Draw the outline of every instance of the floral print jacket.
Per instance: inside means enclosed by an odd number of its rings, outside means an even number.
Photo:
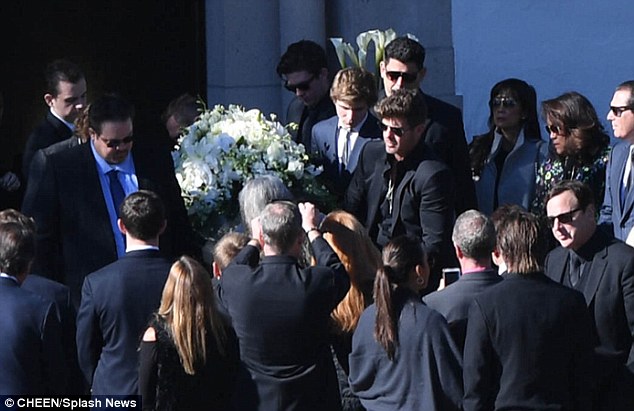
[[[532,212],[540,215],[545,214],[545,207],[544,200],[551,188],[557,183],[565,179],[573,179],[581,181],[585,183],[590,187],[594,194],[597,210],[599,209],[603,201],[605,186],[605,175],[611,147],[609,146],[599,152],[592,163],[587,165],[575,166],[566,174],[564,170],[564,159],[560,158],[556,155],[551,155],[545,162],[538,166],[536,175],[535,196],[531,209]]]

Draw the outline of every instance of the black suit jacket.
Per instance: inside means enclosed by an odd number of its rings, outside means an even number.
[[[540,272],[525,275],[511,274],[503,281],[476,296],[470,307],[464,353],[464,379],[465,395],[463,405],[465,411],[502,409],[517,410],[542,410],[551,409],[574,410],[591,410],[592,373],[591,322],[581,294],[555,283]]]
[[[23,178],[27,181],[30,169],[30,165],[33,157],[38,150],[45,148],[55,143],[60,142],[72,136],[72,131],[65,124],[52,114],[49,109],[44,120],[32,131],[27,140],[23,156],[22,168]]]
[[[62,344],[65,355],[65,360],[64,364],[68,372],[68,379],[66,388],[63,393],[70,394],[80,394],[84,393],[85,382],[78,365],[75,339],[76,333],[76,311],[71,298],[70,289],[66,286],[62,284],[35,274],[29,274],[23,282],[21,288],[32,292],[55,304],[57,317],[61,325],[61,332]]]
[[[117,257],[115,241],[90,144],[83,144],[78,146],[46,156],[44,170],[39,181],[35,183],[36,190],[28,190],[24,200],[23,212],[35,218],[37,226],[37,244],[38,250],[33,271],[69,286],[76,307],[78,307],[83,280],[86,275],[115,261]],[[161,238],[161,249],[166,255],[195,254],[196,250],[192,243],[193,237],[178,184],[174,174],[173,163],[164,150],[151,151],[135,144],[132,151],[140,189],[152,190],[161,196],[165,204],[168,226]]]
[[[329,344],[330,313],[348,292],[349,278],[338,257],[323,238],[317,238],[311,243],[318,262],[316,266],[300,269],[295,258],[288,256],[265,256],[256,268],[251,267],[259,255],[259,249],[247,245],[224,271],[220,281],[220,296],[230,316],[239,341],[241,359],[247,370],[238,386],[239,390],[237,409],[277,410],[282,411],[338,410],[341,406],[336,376]]]
[[[436,290],[440,277],[440,269],[452,263],[455,257],[450,237],[454,219],[453,203],[454,195],[453,179],[449,168],[437,158],[422,140],[403,162],[407,162],[406,172],[394,192],[392,224],[387,229],[390,238],[404,234],[408,234],[420,239],[428,255],[434,262],[432,269],[433,273],[429,289]],[[386,196],[388,185],[388,176],[392,159],[386,152],[384,141],[368,141],[362,152],[344,201],[344,209],[354,214],[367,229],[374,242],[378,241],[380,219],[381,215],[380,207]]]
[[[327,93],[319,102],[315,107],[308,108],[300,98],[296,96],[290,101],[287,111],[287,124],[294,123],[298,126],[298,130],[290,130],[290,134],[295,142],[303,144],[307,152],[311,149],[312,128],[316,124],[321,121],[336,115],[335,107]]]
[[[504,279],[492,269],[487,271],[469,273],[462,275],[458,281],[441,290],[434,292],[423,297],[423,301],[431,308],[437,311],[444,316],[447,321],[454,340],[462,352],[464,349],[469,308],[475,296],[492,286],[498,283]]]
[[[426,94],[421,91],[428,109],[428,117],[430,121],[426,130],[424,138],[425,143],[433,149],[441,160],[447,164],[452,171],[454,176],[456,195],[454,207],[457,216],[466,210],[478,208],[475,186],[472,178],[468,148],[465,135],[461,111],[456,107],[441,100]],[[381,90],[379,94],[379,100],[385,97],[385,91]]]
[[[113,263],[87,276],[83,284],[81,305],[77,316],[77,342],[79,363],[86,379],[91,383],[93,395],[136,395],[138,390],[138,347],[152,313],[159,308],[163,288],[171,266],[171,260],[164,258],[158,250],[139,250],[129,252]]]
[[[596,371],[598,380],[600,409],[634,409],[634,334],[634,249],[615,239],[600,230],[596,230],[589,242],[596,251],[589,267],[584,268],[584,274],[575,289],[583,293],[586,303],[589,308],[598,340],[594,343],[597,356],[597,367]],[[546,274],[556,282],[563,283],[568,272],[569,251],[559,246],[548,254],[545,265]]]
[[[0,395],[38,395],[63,394],[66,386],[66,374],[63,362],[64,355],[61,344],[60,326],[55,310],[54,303],[20,287],[16,282],[8,278],[0,278],[0,326],[2,343],[0,349]]]

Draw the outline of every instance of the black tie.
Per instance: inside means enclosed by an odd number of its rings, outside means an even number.
[[[107,174],[109,181],[109,185],[110,191],[115,209],[117,217],[119,217],[119,208],[125,197],[125,193],[121,184],[118,178],[118,170],[112,169]]]
[[[582,259],[578,255],[574,253],[570,253],[570,281],[573,287],[575,287],[579,281],[581,276],[582,268]]]

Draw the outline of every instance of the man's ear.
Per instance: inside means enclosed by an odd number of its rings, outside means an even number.
[[[47,92],[44,96],[44,99],[47,105],[47,106],[51,107],[54,99],[54,97],[52,94],[48,93]]]
[[[120,217],[118,220],[117,218],[117,224],[119,229],[123,235],[126,235],[127,231],[127,230]]]
[[[380,66],[380,75],[383,79],[385,77],[386,69],[386,65],[385,60],[382,60],[380,63],[379,68]]]
[[[463,258],[464,256],[464,255],[460,247],[454,243],[454,247],[455,253],[458,258]]]
[[[216,262],[214,260],[212,263],[212,272],[215,278],[219,279],[220,278],[222,274],[220,269]]]

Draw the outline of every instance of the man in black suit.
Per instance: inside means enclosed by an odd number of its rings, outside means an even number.
[[[463,362],[464,396],[463,406],[465,411],[502,409],[515,410],[590,410],[592,382],[592,329],[590,317],[581,294],[554,282],[544,275],[541,268],[548,245],[538,217],[523,210],[511,215],[508,225],[500,236],[498,247],[508,267],[509,274],[504,280],[475,296],[469,310]]]
[[[329,94],[336,108],[336,115],[315,125],[312,130],[312,146],[310,151],[314,162],[318,165],[323,166],[323,173],[319,175],[319,179],[337,196],[338,204],[342,201],[349,184],[363,146],[371,139],[381,138],[381,131],[378,124],[378,120],[368,111],[377,102],[377,95],[375,79],[373,74],[362,68],[354,67],[340,70],[335,77]]]
[[[444,316],[448,323],[456,344],[463,350],[467,324],[469,306],[477,294],[502,281],[502,279],[492,267],[491,256],[495,248],[496,240],[496,234],[493,223],[487,216],[475,210],[468,210],[458,217],[453,228],[452,241],[461,270],[461,276],[458,281],[426,296],[422,299],[429,307],[439,312]]]
[[[277,201],[266,206],[259,219],[254,219],[251,232],[254,237],[223,272],[220,282],[220,294],[239,339],[241,359],[246,368],[243,381],[239,382],[236,409],[247,410],[312,411],[341,409],[337,380],[329,344],[330,314],[348,291],[349,279],[339,259],[317,229],[318,211],[311,203],[303,203],[298,206],[288,201]],[[306,234],[310,240],[317,264],[301,270],[298,261]],[[258,264],[261,245],[264,256]]]
[[[46,156],[41,179],[32,183],[36,190],[27,190],[23,207],[24,213],[34,217],[38,228],[38,252],[33,270],[40,274],[70,286],[74,303],[78,308],[84,276],[115,261],[126,252],[124,238],[117,226],[118,206],[124,197],[140,189],[147,189],[156,192],[164,202],[169,224],[161,238],[162,251],[168,255],[193,254],[198,257],[199,249],[195,248],[184,205],[174,173],[173,164],[167,151],[133,142],[133,106],[117,95],[105,95],[91,104],[89,117],[91,142]]]
[[[547,215],[552,227],[552,233],[560,245],[547,256],[545,268],[546,274],[555,281],[582,292],[590,310],[596,333],[595,341],[597,390],[594,409],[609,410],[634,409],[634,323],[634,249],[601,230],[597,229],[594,199],[591,189],[576,180],[564,181],[553,187],[546,200]]]
[[[431,264],[431,278],[427,291],[434,291],[438,287],[441,268],[453,265],[455,257],[451,245],[450,237],[454,218],[453,208],[454,189],[453,180],[450,169],[437,158],[422,139],[427,125],[426,105],[422,96],[417,90],[400,89],[378,103],[375,110],[380,118],[380,126],[383,130],[383,141],[370,141],[364,147],[344,201],[344,209],[354,214],[367,229],[372,240],[381,248],[396,236],[406,234],[420,239]]]
[[[31,160],[38,150],[71,137],[75,128],[74,121],[86,102],[87,87],[85,76],[79,67],[75,63],[61,59],[49,63],[45,70],[46,90],[44,97],[46,104],[50,109],[45,118],[32,132],[28,137],[23,156],[22,166],[23,177],[27,182],[30,169]]]
[[[290,45],[282,56],[276,70],[279,76],[283,79],[286,89],[296,94],[288,106],[286,124],[294,123],[298,126],[297,130],[291,130],[291,134],[295,142],[303,144],[307,151],[311,148],[312,127],[320,121],[327,119],[335,115],[335,108],[329,97],[329,76],[327,60],[325,50],[315,42],[308,40],[302,40]]]
[[[85,377],[91,386],[93,395],[136,395],[138,390],[138,348],[141,336],[146,328],[151,315],[159,307],[162,293],[172,262],[159,252],[159,236],[166,228],[165,211],[161,199],[153,192],[141,190],[126,197],[121,207],[121,216],[117,224],[126,237],[126,254],[117,261],[87,276],[84,280],[81,303],[77,320],[77,342],[79,362]]]
[[[469,157],[462,118],[462,114],[458,108],[433,97],[423,93],[428,110],[429,124],[425,132],[424,140],[450,168],[454,175],[456,193],[455,206],[456,216],[469,209],[477,209],[477,200],[474,185],[471,174]],[[385,95],[389,96],[395,90],[403,88],[418,90],[427,70],[424,65],[425,55],[425,49],[420,43],[407,37],[399,37],[388,43],[385,49],[384,59],[380,64],[380,72],[383,82]]]
[[[76,330],[76,312],[70,294],[70,290],[67,286],[35,274],[29,273],[21,284],[21,288],[29,291],[42,297],[49,302],[53,302],[61,330],[62,345],[65,354],[64,363],[68,376],[67,384],[62,393],[69,394],[79,394],[83,392],[82,388],[85,384],[77,362],[75,338]],[[0,223],[13,222],[27,228],[35,234],[36,230],[34,220],[13,209],[6,209],[0,212]]]
[[[60,324],[56,315],[55,303],[24,289],[20,285],[24,282],[35,254],[35,232],[28,226],[15,221],[0,223],[0,302],[2,308],[0,312],[0,328],[2,332],[2,347],[0,351],[0,395],[41,395],[62,394],[66,386],[66,374],[64,366],[64,354],[62,349]]]

